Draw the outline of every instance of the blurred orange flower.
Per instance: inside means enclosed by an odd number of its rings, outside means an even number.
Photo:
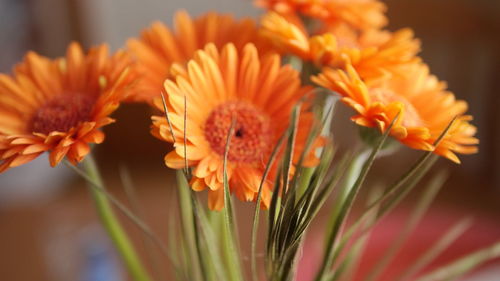
[[[26,163],[34,159],[44,152],[49,151],[50,165],[55,166],[66,156],[73,164],[81,161],[90,151],[89,143],[101,143],[104,139],[104,134],[98,129],[115,121],[108,116],[119,106],[120,101],[126,96],[128,86],[132,83],[134,77],[128,69],[130,61],[125,53],[120,51],[110,57],[107,46],[103,45],[93,48],[85,55],[78,43],[73,43],[68,47],[66,57],[54,60],[40,56],[33,52],[29,52],[22,63],[17,65],[12,76],[0,74],[0,172]]]
[[[137,93],[131,97],[132,100],[150,102],[161,93],[164,80],[173,76],[170,67],[175,64],[184,64],[191,59],[196,51],[203,48],[208,43],[212,43],[219,47],[231,42],[239,49],[249,42],[257,44],[262,54],[265,49],[265,43],[259,38],[255,21],[249,18],[236,20],[230,15],[214,13],[208,13],[195,19],[191,18],[185,11],[180,11],[175,14],[174,22],[175,30],[171,30],[161,22],[156,22],[143,31],[139,39],[130,39],[127,44],[131,54],[137,61],[137,69],[144,75],[137,88]]]
[[[404,76],[393,77],[392,79],[370,83],[364,83],[352,65],[347,65],[347,71],[325,68],[322,73],[313,77],[313,81],[322,86],[338,93],[343,97],[342,101],[354,109],[358,114],[351,118],[360,126],[373,127],[383,132],[397,116],[397,120],[391,130],[390,134],[404,144],[415,149],[430,150],[455,162],[461,163],[455,153],[466,154],[476,153],[478,141],[474,136],[476,128],[468,123],[473,118],[468,115],[464,115],[467,109],[467,102],[455,99],[454,95],[446,90],[446,84],[440,81],[434,76],[429,73],[428,67],[424,64],[414,64],[407,67]],[[434,148],[433,144],[448,125],[456,116],[457,118],[438,146]]]
[[[339,25],[325,29],[320,29],[318,34],[310,36],[299,18],[291,16],[285,17],[274,12],[269,12],[262,19],[261,34],[271,42],[281,53],[295,55],[318,66],[330,66],[336,68],[345,68],[346,63],[350,62],[363,79],[378,79],[395,74],[399,76],[399,71],[407,65],[420,62],[420,58],[415,55],[420,51],[420,42],[413,37],[413,32],[409,29],[404,29],[394,32],[372,29],[360,33],[344,25]]]
[[[292,109],[295,105],[312,88],[301,86],[298,72],[287,65],[281,67],[279,54],[269,54],[260,58],[255,45],[250,43],[239,49],[233,44],[225,45],[220,52],[214,44],[207,45],[203,51],[198,51],[192,60],[188,63],[185,72],[172,79],[167,80],[164,85],[167,96],[168,115],[173,127],[175,142],[165,116],[153,116],[152,134],[162,140],[174,143],[175,150],[165,155],[166,166],[177,169],[185,168],[185,164],[193,168],[192,188],[197,191],[209,188],[209,208],[219,210],[224,207],[223,188],[223,157],[225,150],[227,136],[234,118],[235,126],[228,153],[227,173],[231,190],[242,201],[255,201],[264,170],[273,148],[288,127]],[[294,153],[296,158],[302,153],[309,133],[315,118],[313,113],[303,106],[299,124]],[[264,207],[268,206],[273,181],[276,171],[272,171],[263,188],[262,202]],[[308,166],[315,165],[318,161],[312,149],[304,164]],[[156,99],[156,108],[163,110],[161,99]],[[321,144],[318,139],[314,147]],[[184,125],[185,113],[187,119]]]
[[[304,16],[319,20],[328,25],[335,25],[341,23],[346,23],[352,27],[359,30],[363,30],[384,27],[387,23],[387,19],[385,15],[386,6],[381,1],[375,0],[255,0],[256,5],[276,12],[283,15],[289,15]]]

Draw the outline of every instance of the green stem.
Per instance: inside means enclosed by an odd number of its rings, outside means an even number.
[[[377,153],[380,147],[376,147],[370,154],[370,150],[361,150],[355,157],[348,168],[346,180],[333,204],[334,207],[327,223],[326,244],[326,250],[323,258],[323,262],[316,276],[315,281],[322,281],[327,280],[325,276],[333,263],[334,256],[333,253],[334,246],[339,239],[342,229],[356,195],[363,182],[367,172]],[[381,143],[382,144],[385,139],[383,139]]]
[[[101,220],[101,221],[118,252],[122,258],[125,265],[132,277],[137,281],[152,281],[137,255],[131,242],[115,214],[110,202],[104,193],[95,188],[89,188],[94,199],[96,208]],[[83,165],[86,172],[90,179],[94,180],[95,183],[102,186],[102,180],[96,164],[91,155],[88,155],[83,162]]]
[[[297,203],[304,194],[309,186],[311,179],[314,174],[315,170],[315,168],[304,167],[303,169],[303,173],[300,178],[297,192],[296,203]]]
[[[333,209],[330,215],[327,225],[326,229],[330,230],[333,226],[341,211],[342,207],[356,180],[359,176],[363,167],[363,164],[367,161],[370,151],[368,150],[363,150],[358,153],[354,158],[349,167],[347,171],[346,179],[340,191],[333,204]],[[329,237],[331,233],[327,233],[325,237]]]
[[[181,224],[183,238],[182,238],[187,248],[187,255],[189,258],[189,263],[193,266],[189,268],[190,280],[206,280],[207,277],[205,273],[205,266],[200,246],[200,240],[199,238],[193,202],[191,196],[191,190],[186,177],[180,169],[176,174],[177,175],[179,208],[180,208]]]

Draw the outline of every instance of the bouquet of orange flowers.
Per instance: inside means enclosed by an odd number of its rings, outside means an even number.
[[[393,32],[386,30],[385,5],[376,0],[258,0],[254,3],[267,11],[258,22],[248,18],[238,19],[226,14],[208,13],[194,19],[182,10],[175,14],[174,30],[157,21],[142,31],[140,38],[131,38],[124,49],[111,54],[106,45],[95,46],[85,53],[78,43],[71,43],[64,58],[50,59],[31,52],[14,69],[12,75],[0,74],[0,172],[24,164],[48,151],[51,167],[63,162],[87,180],[103,223],[132,277],[138,281],[154,281],[115,215],[116,211],[122,212],[137,225],[158,249],[169,258],[176,280],[269,280],[276,281],[295,280],[305,236],[320,210],[330,215],[324,230],[325,249],[315,274],[315,281],[351,280],[373,226],[395,207],[423,177],[439,156],[460,164],[457,154],[476,154],[478,141],[465,101],[457,100],[419,57],[420,43],[409,28]],[[116,121],[110,117],[120,103],[149,103],[153,111],[151,130],[153,136],[172,145],[174,149],[165,156],[165,166],[177,170],[178,213],[173,214],[169,244],[160,239],[138,215],[107,192],[91,155],[91,145],[104,142],[103,127]],[[362,187],[377,156],[391,154],[399,143],[421,152],[420,158],[390,185],[379,188],[372,185],[365,207],[351,223],[346,222]],[[429,248],[428,252],[401,276],[400,280],[450,280],[459,277],[483,262],[500,256],[500,242],[431,272],[422,271],[444,248],[438,246]],[[354,110],[352,121],[359,126],[363,145],[339,156],[331,132],[334,107],[338,100]],[[444,178],[439,174],[426,188],[400,237],[365,280],[379,280],[381,271],[389,264],[434,197]],[[248,259],[241,253],[232,197],[256,206],[253,218],[237,219],[253,225]],[[258,242],[260,218],[268,220],[262,248]],[[208,204],[202,203],[196,192],[208,193]],[[463,221],[449,231],[456,233],[465,230]],[[438,245],[447,245],[452,238],[445,235]]]

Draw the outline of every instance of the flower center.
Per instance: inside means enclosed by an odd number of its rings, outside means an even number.
[[[76,94],[74,95],[66,95],[57,97],[48,102],[37,110],[32,118],[32,131],[45,134],[48,134],[55,131],[66,132],[80,123],[90,120],[92,110],[94,103],[94,98],[80,94]]]
[[[272,150],[271,141],[272,134],[271,129],[271,125],[268,118],[264,113],[248,103],[239,101],[240,102],[227,102],[215,108],[208,118],[205,124],[205,137],[210,144],[211,148],[219,154],[224,155],[226,146],[227,136],[230,130],[233,118],[235,119],[234,132],[231,138],[228,159],[231,161],[248,163],[261,160],[266,152]]]

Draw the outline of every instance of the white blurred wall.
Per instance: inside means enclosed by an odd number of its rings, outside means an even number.
[[[148,26],[152,21],[159,20],[171,25],[173,14],[180,9],[185,9],[192,15],[196,16],[206,11],[215,10],[218,12],[231,13],[238,17],[243,16],[254,16],[258,15],[258,10],[252,6],[252,0],[143,0],[81,0],[77,2],[81,13],[82,26],[86,26],[83,37],[86,44],[95,44],[104,42],[108,42],[112,48],[118,48],[124,45],[127,38],[138,35],[141,29]]]

